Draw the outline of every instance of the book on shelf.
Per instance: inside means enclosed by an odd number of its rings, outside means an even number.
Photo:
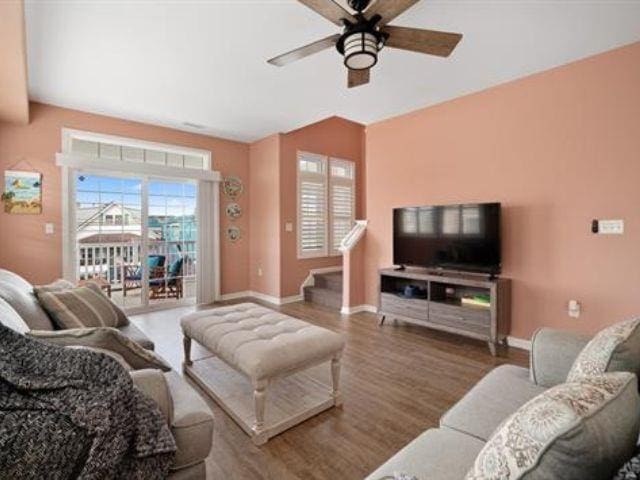
[[[467,305],[478,306],[487,308],[491,307],[490,297],[487,295],[474,295],[476,296],[464,297],[461,299],[462,305]]]

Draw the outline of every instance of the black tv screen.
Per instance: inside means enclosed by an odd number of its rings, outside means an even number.
[[[404,266],[416,266],[490,273],[499,273],[501,265],[500,219],[501,207],[499,203],[483,203],[479,204],[466,204],[396,208],[393,212],[393,252],[394,264]]]

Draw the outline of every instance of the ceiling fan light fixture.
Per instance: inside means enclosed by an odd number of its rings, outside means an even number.
[[[365,31],[360,31],[352,33],[344,38],[343,48],[344,52],[344,63],[347,68],[354,70],[364,70],[373,67],[377,62],[380,40],[373,34]]]

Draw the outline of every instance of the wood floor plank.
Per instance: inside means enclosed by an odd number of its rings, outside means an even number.
[[[303,302],[278,307],[252,299],[249,300],[346,335],[347,341],[342,363],[341,387],[344,400],[344,407],[330,409],[275,437],[262,447],[255,447],[247,435],[216,404],[203,394],[216,416],[212,452],[207,460],[208,478],[216,480],[358,480],[363,478],[424,430],[438,425],[439,418],[491,369],[505,363],[527,366],[528,352],[511,348],[500,357],[492,357],[485,343],[411,325],[389,322],[379,328],[376,315],[368,313],[343,316],[325,307]],[[133,317],[133,321],[155,341],[157,350],[177,371],[181,372],[182,340],[178,319],[195,308],[183,307]],[[192,358],[204,358],[208,353],[194,344]]]

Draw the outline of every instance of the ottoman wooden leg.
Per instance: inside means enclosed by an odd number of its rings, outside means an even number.
[[[190,357],[191,353],[191,338],[185,335],[183,338],[184,360],[184,366],[191,366],[193,363]]]
[[[335,356],[331,361],[332,385],[333,388],[332,395],[334,399],[334,405],[339,407],[342,403],[342,398],[341,394],[339,390],[339,385],[341,364],[341,360],[340,356]]]
[[[255,422],[252,428],[254,434],[253,439],[253,443],[257,445],[262,445],[267,442],[268,438],[264,429],[266,398],[266,393],[268,382],[263,380],[262,381],[254,382],[254,394]]]

